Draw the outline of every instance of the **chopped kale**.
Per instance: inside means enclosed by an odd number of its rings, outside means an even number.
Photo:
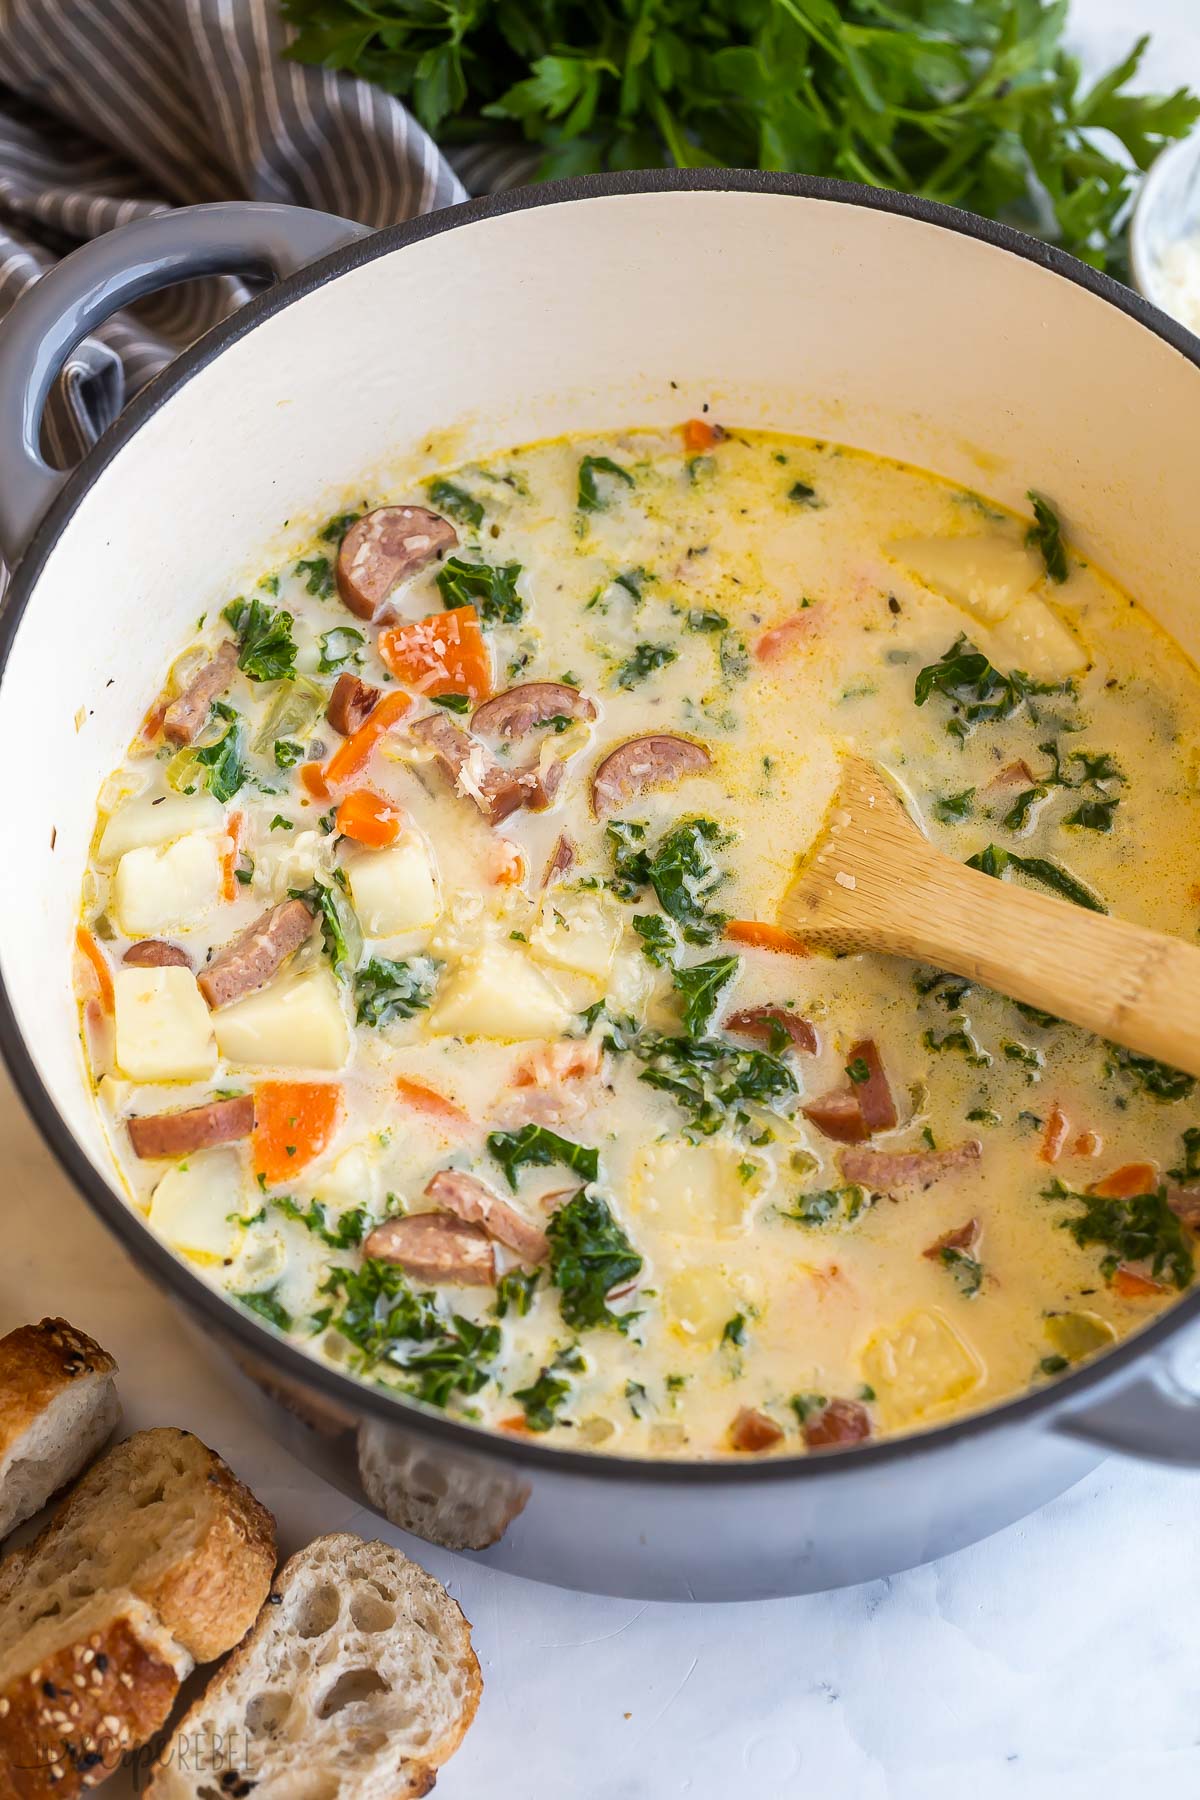
[[[667,919],[658,914],[634,915],[631,922],[635,931],[642,940],[642,951],[647,960],[656,967],[669,967],[673,965],[679,946],[675,933]]]
[[[1034,512],[1034,521],[1027,530],[1026,542],[1040,551],[1048,578],[1056,584],[1064,584],[1068,575],[1067,558],[1061,536],[1061,525],[1055,509],[1042,497],[1031,490],[1027,496]]]
[[[939,1038],[932,1029],[925,1029],[922,1040],[924,1046],[931,1051],[942,1052],[950,1050],[961,1052],[970,1066],[989,1067],[993,1058],[978,1042],[972,1034],[967,1019],[960,1015],[960,1022]]]
[[[689,1117],[691,1131],[702,1136],[710,1135],[728,1123],[741,1124],[750,1122],[741,1105],[747,1102],[769,1107],[798,1093],[797,1083],[790,1069],[780,1058],[762,1050],[738,1048],[721,1039],[660,1036],[652,1032],[642,1032],[630,1046],[644,1066],[638,1079],[670,1095]]]
[[[618,666],[613,675],[613,684],[621,689],[630,690],[658,669],[671,663],[677,659],[678,652],[672,647],[663,643],[640,643],[626,660]]]
[[[1177,1182],[1184,1183],[1200,1180],[1200,1128],[1188,1127],[1182,1134],[1182,1160],[1180,1166],[1167,1171],[1171,1178]]]
[[[664,834],[652,856],[646,842],[646,826],[634,821],[612,820],[605,829],[614,873],[609,885],[620,900],[635,901],[647,884],[652,887],[664,912],[680,926],[686,942],[709,943],[724,926],[724,915],[710,911],[707,904],[726,877],[711,864],[707,848],[725,842],[724,834],[712,819],[696,818],[683,820]]]
[[[541,1273],[540,1267],[528,1268],[514,1267],[501,1276],[496,1286],[496,1298],[492,1310],[496,1317],[505,1318],[510,1310],[519,1318],[529,1315]]]
[[[239,714],[225,702],[215,700],[211,706],[209,723],[203,735],[210,740],[193,747],[187,754],[198,770],[204,771],[201,777],[208,791],[220,802],[225,803],[237,793],[247,778],[247,771],[241,755],[242,737],[242,722]],[[211,737],[221,722],[225,728],[219,736]]]
[[[335,589],[333,570],[329,558],[323,555],[310,559],[297,561],[294,573],[305,578],[306,591],[311,595],[322,599],[331,597]]]
[[[408,1018],[431,1005],[437,975],[437,965],[428,956],[418,956],[410,959],[397,961],[379,957],[370,959],[357,970],[354,985],[357,1022],[373,1027],[383,1026],[399,1018]]]
[[[539,1433],[547,1431],[558,1422],[558,1414],[571,1391],[571,1382],[555,1371],[579,1369],[583,1364],[583,1358],[577,1347],[572,1346],[555,1357],[551,1363],[542,1368],[536,1380],[528,1387],[514,1391],[513,1396],[522,1406],[529,1430]]]
[[[926,666],[918,673],[914,688],[914,702],[920,707],[936,692],[951,702],[955,714],[946,729],[961,739],[978,723],[1008,718],[1034,696],[1074,692],[1071,682],[1056,684],[1035,681],[1019,670],[1003,675],[965,636],[960,635],[936,664]]]
[[[456,714],[463,715],[471,711],[473,702],[469,694],[462,693],[446,693],[428,696],[434,704]]]
[[[315,1200],[305,1209],[287,1195],[272,1199],[272,1204],[289,1219],[301,1224],[315,1236],[332,1248],[341,1249],[351,1248],[361,1243],[364,1233],[366,1214],[363,1207],[352,1208],[341,1214],[330,1226],[326,1206]]]
[[[547,1224],[551,1280],[559,1290],[560,1310],[565,1324],[576,1329],[605,1326],[625,1333],[635,1315],[613,1313],[606,1301],[613,1290],[633,1282],[644,1264],[601,1196],[582,1191],[555,1212]]]
[[[1112,1043],[1106,1043],[1106,1076],[1123,1075],[1152,1098],[1166,1102],[1174,1102],[1190,1097],[1196,1086],[1195,1079],[1190,1075],[1161,1062]]]
[[[222,615],[236,633],[239,644],[238,667],[253,681],[291,679],[295,673],[296,646],[291,635],[293,616],[284,610],[270,607],[256,597],[248,601],[239,598],[223,609]]]
[[[855,1058],[845,1066],[845,1072],[852,1085],[862,1085],[869,1081],[871,1076],[870,1066],[864,1058]]]
[[[674,987],[683,998],[682,1019],[687,1036],[695,1038],[703,1036],[715,1012],[722,990],[737,973],[741,960],[735,955],[726,955],[698,964],[675,969],[672,976]]]
[[[610,503],[613,493],[612,489],[601,489],[598,484],[597,476],[610,477],[630,487],[635,486],[635,478],[629,471],[608,457],[588,455],[581,460],[578,473],[577,505],[581,512],[593,512],[605,509]]]
[[[972,787],[940,798],[935,800],[933,809],[935,817],[942,822],[951,823],[965,819],[972,813],[976,789]]]
[[[443,477],[436,477],[426,485],[430,504],[441,513],[475,530],[482,525],[485,510],[483,504],[459,485]]]
[[[274,760],[277,767],[282,770],[289,769],[304,758],[304,747],[296,742],[285,739],[277,739],[274,743]]]
[[[339,545],[352,525],[363,515],[361,510],[349,511],[332,516],[318,532],[319,539],[323,542]]]
[[[729,621],[725,616],[713,609],[693,609],[688,610],[685,620],[688,629],[699,632],[723,632],[728,629]]]
[[[870,1203],[866,1190],[859,1185],[850,1184],[839,1187],[820,1190],[797,1195],[791,1208],[780,1209],[780,1216],[811,1228],[820,1228],[834,1223],[851,1224]]]
[[[269,1288],[253,1292],[239,1293],[233,1295],[243,1306],[282,1331],[291,1330],[293,1323],[292,1315],[277,1297],[278,1282]]]
[[[307,890],[289,890],[289,897],[303,899],[321,922],[324,949],[338,978],[348,980],[353,976],[362,955],[363,937],[357,916],[341,886],[336,881],[329,885],[315,881]]]
[[[965,1249],[951,1245],[943,1245],[939,1252],[939,1260],[954,1276],[966,1298],[977,1297],[982,1284],[983,1270],[981,1263]]]
[[[488,1150],[504,1170],[511,1189],[516,1192],[520,1171],[527,1166],[544,1166],[562,1164],[589,1182],[597,1179],[599,1168],[599,1153],[597,1149],[581,1146],[537,1124],[529,1123],[516,1132],[492,1132],[487,1138]]]
[[[1111,797],[1086,801],[1066,817],[1065,823],[1069,826],[1106,833],[1112,830],[1114,812],[1119,803],[1119,797]]]
[[[721,1344],[727,1344],[739,1348],[744,1347],[746,1342],[746,1319],[745,1314],[739,1312],[731,1317],[725,1324],[722,1331]]]
[[[817,509],[822,504],[818,497],[815,489],[810,485],[800,480],[796,480],[789,488],[787,498],[795,504]]]
[[[319,635],[318,673],[331,673],[343,668],[350,662],[358,662],[357,651],[365,642],[364,634],[353,628],[340,626]]]
[[[631,1378],[625,1382],[624,1394],[634,1417],[640,1420],[643,1416],[643,1409],[648,1406],[647,1390],[643,1384]]]
[[[968,859],[966,865],[1001,880],[1010,865],[1062,898],[1090,911],[1106,913],[1108,908],[1094,892],[1062,866],[1048,858],[1021,856],[990,843],[985,849]]]
[[[1083,1209],[1080,1214],[1058,1220],[1082,1248],[1094,1243],[1107,1247],[1109,1253],[1101,1263],[1101,1271],[1109,1281],[1120,1264],[1148,1262],[1155,1277],[1165,1273],[1177,1290],[1188,1288],[1194,1276],[1193,1250],[1182,1222],[1169,1207],[1165,1185],[1153,1192],[1131,1197],[1115,1197],[1075,1192],[1057,1179],[1043,1192],[1046,1199],[1069,1201]]]
[[[436,582],[446,610],[474,605],[483,624],[487,626],[516,624],[523,618],[524,604],[515,587],[523,566],[516,562],[499,565],[469,562],[457,557],[449,557],[438,571]]]
[[[499,1326],[481,1326],[461,1316],[444,1312],[436,1294],[414,1290],[401,1268],[369,1257],[358,1270],[337,1266],[330,1269],[320,1291],[332,1297],[329,1324],[356,1347],[364,1371],[383,1361],[405,1374],[404,1390],[431,1404],[444,1407],[454,1393],[475,1394],[490,1379],[490,1364],[500,1349]]]

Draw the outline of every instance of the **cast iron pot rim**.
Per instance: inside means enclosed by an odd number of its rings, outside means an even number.
[[[5,983],[0,974],[0,1054],[33,1119],[65,1173],[130,1254],[191,1308],[242,1348],[345,1408],[517,1466],[635,1484],[704,1486],[806,1480],[913,1458],[932,1445],[944,1446],[1049,1412],[1068,1395],[1095,1387],[1200,1315],[1200,1286],[1145,1328],[1069,1376],[962,1419],[911,1434],[855,1446],[849,1463],[846,1452],[729,1459],[655,1461],[539,1445],[451,1418],[410,1398],[367,1384],[309,1355],[213,1288],[161,1242],[92,1167],[62,1118],[22,1038]],[[526,209],[592,199],[675,192],[733,192],[827,201],[888,213],[962,235],[1031,262],[1112,305],[1200,368],[1200,340],[1139,295],[1053,246],[954,207],[849,182],[749,170],[666,169],[574,178],[477,199],[399,224],[345,245],[253,298],[167,366],[129,405],[69,477],[31,538],[9,588],[0,619],[0,681],[39,574],[86,491],[132,437],[188,380],[232,344],[295,300],[370,261],[451,230]]]

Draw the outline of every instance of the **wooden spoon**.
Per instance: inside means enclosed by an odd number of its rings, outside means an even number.
[[[1200,1076],[1200,947],[970,869],[930,845],[885,776],[866,758],[849,756],[822,831],[800,868],[780,907],[780,922],[812,944],[834,950],[875,950],[920,960],[982,984],[1191,1074]]]

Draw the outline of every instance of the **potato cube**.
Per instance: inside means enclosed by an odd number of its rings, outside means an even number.
[[[888,552],[923,584],[985,624],[1000,623],[1041,578],[1044,570],[1037,555],[1020,540],[994,533],[977,533],[954,537],[905,540],[888,545]]]
[[[888,1429],[904,1429],[946,1409],[972,1392],[984,1378],[984,1365],[972,1347],[954,1329],[938,1310],[917,1310],[889,1329],[877,1333],[868,1344],[862,1358],[864,1376],[877,1393],[881,1420]]]
[[[543,899],[538,920],[530,933],[530,952],[539,960],[553,966],[588,977],[601,984],[607,981],[623,929],[622,917],[612,904],[596,893],[585,892],[577,895],[548,895]]]
[[[440,987],[437,1002],[427,1022],[431,1034],[488,1038],[508,1042],[561,1036],[573,1017],[559,993],[537,966],[513,944],[486,944],[464,958]]]
[[[236,1153],[226,1148],[195,1154],[163,1176],[153,1193],[148,1220],[155,1231],[172,1247],[203,1263],[220,1263],[235,1255],[243,1230],[230,1216],[239,1214],[242,1204],[240,1161]]]
[[[709,1142],[693,1145],[678,1141],[652,1145],[640,1152],[632,1175],[631,1194],[635,1209],[658,1229],[684,1235],[727,1236],[743,1228],[752,1187],[738,1173],[742,1159],[734,1148]]]
[[[117,863],[128,851],[139,848],[153,848],[189,833],[216,831],[224,822],[224,808],[209,794],[190,795],[169,793],[156,799],[139,796],[123,802],[108,818],[97,846],[96,859],[103,864]]]
[[[216,902],[221,890],[221,863],[214,836],[193,831],[164,846],[135,848],[123,854],[118,865],[114,883],[114,908],[120,928],[129,936],[151,936],[195,924]]]
[[[249,1066],[336,1069],[343,1067],[350,1053],[350,1031],[334,976],[325,966],[315,966],[297,973],[288,973],[263,988],[223,1008],[212,1016],[220,1053],[227,1062]]]
[[[365,849],[346,859],[344,865],[350,884],[353,900],[365,934],[371,937],[388,937],[432,927],[442,912],[431,854],[423,838],[414,832],[405,832],[390,849]]]
[[[122,968],[114,973],[116,1060],[122,1074],[134,1081],[190,1080],[209,1076],[216,1067],[217,1053],[210,1014],[191,971],[178,966]]]
[[[712,1265],[698,1265],[682,1269],[668,1279],[664,1291],[665,1311],[675,1335],[688,1342],[708,1347],[720,1340],[726,1324],[739,1310],[738,1296],[724,1273]]]
[[[1001,625],[992,631],[989,647],[996,662],[1005,669],[1019,669],[1037,680],[1059,682],[1087,668],[1089,659],[1081,643],[1050,607],[1036,595],[1029,595],[1018,602]]]

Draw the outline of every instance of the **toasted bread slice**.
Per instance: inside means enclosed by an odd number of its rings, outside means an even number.
[[[195,1663],[222,1655],[244,1635],[268,1593],[275,1560],[273,1520],[219,1458],[188,1433],[165,1428],[139,1433],[110,1451],[80,1479],[37,1539],[0,1563],[0,1795],[75,1797],[110,1771],[119,1755],[145,1742],[167,1717],[180,1685]]]
[[[439,1768],[456,1749],[474,1717],[483,1685],[465,1617],[440,1584],[393,1548],[346,1534],[319,1538],[287,1562],[252,1633],[182,1719],[154,1771],[149,1800],[199,1800],[210,1794],[254,1793],[254,1800],[404,1800],[429,1793]]]
[[[36,1325],[21,1326],[0,1339],[0,1538],[37,1511],[90,1461],[115,1427],[120,1413],[114,1379],[117,1363],[95,1341],[60,1318],[46,1318]]]

